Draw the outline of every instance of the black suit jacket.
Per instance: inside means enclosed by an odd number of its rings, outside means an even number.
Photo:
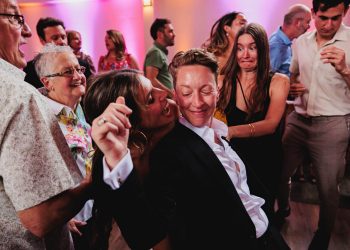
[[[251,250],[258,249],[255,227],[226,171],[215,154],[205,141],[192,131],[179,123],[177,123],[174,129],[160,141],[152,153],[150,160],[150,171],[143,188],[139,185],[134,171],[119,190],[113,191],[106,202],[111,209],[124,237],[132,249],[147,249],[164,237],[166,233],[170,235],[172,249],[186,250],[191,249],[218,249],[222,250],[235,249],[247,249]],[[127,203],[125,197],[129,197]]]
[[[26,74],[25,78],[24,80],[29,83],[36,88],[40,88],[44,86],[43,85],[39,78],[35,69],[35,64],[34,60],[30,60],[32,61],[28,61],[26,67],[23,68],[23,70]],[[86,78],[87,79],[92,75],[89,64],[83,60],[79,59],[78,58],[79,65],[84,66],[86,69],[84,74]]]
[[[154,198],[159,197],[165,197],[175,203],[175,213],[170,222],[170,236],[174,249],[258,249],[255,228],[230,178],[216,155],[203,139],[186,127],[178,123],[175,127],[157,146],[152,154],[150,163],[151,169],[146,185],[148,193],[157,194]]]

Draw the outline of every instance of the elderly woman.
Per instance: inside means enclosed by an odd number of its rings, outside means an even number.
[[[90,173],[91,169],[91,153],[93,152],[92,141],[90,134],[90,125],[86,122],[83,111],[79,103],[81,98],[85,94],[86,80],[84,73],[85,68],[79,65],[78,61],[70,47],[66,46],[58,46],[51,44],[46,44],[37,56],[35,60],[35,67],[37,72],[44,87],[38,90],[45,96],[48,104],[56,116],[60,127],[75,160],[81,172],[84,177]],[[91,216],[92,206],[92,201],[90,200],[85,205],[81,211],[69,222],[70,231],[73,232],[73,237],[76,249],[85,249],[86,238],[88,233],[82,235],[82,231],[88,230],[86,223]]]
[[[178,116],[178,110],[174,101],[167,98],[167,93],[159,89],[153,87],[150,81],[142,75],[139,71],[128,69],[125,70],[113,71],[94,76],[90,80],[90,86],[84,100],[85,113],[88,121],[92,123],[94,119],[101,117],[98,123],[105,126],[99,126],[96,129],[105,129],[106,125],[110,125],[120,117],[124,117],[124,105],[115,102],[119,96],[124,97],[126,105],[132,109],[132,114],[128,115],[131,125],[128,146],[134,166],[138,175],[142,182],[149,171],[149,156],[150,152],[160,139],[172,129]],[[127,244],[120,235],[119,229],[112,219],[112,212],[109,205],[104,203],[104,199],[108,192],[102,184],[99,177],[103,176],[101,163],[105,152],[105,147],[101,147],[96,149],[94,157],[93,181],[97,189],[97,194],[95,200],[95,204],[96,210],[94,214],[96,225],[96,233],[94,239],[94,246],[100,249],[131,249],[138,248],[133,241],[126,237]],[[112,139],[119,131],[114,127],[106,127],[112,129],[114,133],[109,134],[108,139],[117,145],[122,139],[118,138]],[[105,159],[108,166],[114,166],[113,159],[109,159],[108,154]],[[142,240],[136,238],[136,241],[139,245]],[[128,228],[133,222],[127,222]],[[107,199],[107,203],[110,203],[111,199]],[[99,140],[95,140],[99,146]],[[159,249],[158,246],[153,249]],[[151,243],[148,247],[152,247]]]
[[[285,104],[289,89],[289,81],[286,76],[278,73],[274,73],[270,71],[269,47],[267,36],[263,27],[258,24],[251,23],[243,28],[237,33],[232,53],[224,70],[225,74],[224,83],[221,89],[218,104],[218,109],[226,115],[229,128],[228,138],[231,142],[234,148],[247,166],[251,168],[266,188],[266,194],[259,193],[266,200],[270,215],[272,216],[274,203],[279,180],[282,163],[282,158],[281,136],[278,128],[285,109]],[[255,183],[249,183],[250,179],[248,175],[248,184],[254,191],[256,187]]]

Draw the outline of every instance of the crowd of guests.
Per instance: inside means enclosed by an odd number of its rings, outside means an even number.
[[[0,249],[7,249],[204,249],[252,249],[261,250],[290,249],[278,230],[291,212],[289,202],[290,180],[296,169],[308,160],[313,164],[320,200],[319,224],[308,249],[328,249],[339,202],[338,185],[344,174],[349,137],[350,95],[350,28],[341,23],[349,8],[349,0],[312,0],[312,10],[301,4],[292,5],[285,15],[283,23],[269,39],[263,26],[248,22],[243,12],[228,12],[216,21],[202,47],[179,52],[168,62],[168,47],[175,44],[174,27],[169,19],[156,18],[149,30],[155,44],[146,53],[143,71],[139,67],[137,61],[127,50],[123,34],[113,29],[106,31],[105,42],[107,53],[100,57],[96,71],[91,57],[81,51],[82,37],[78,31],[66,31],[63,21],[51,17],[40,18],[35,29],[43,46],[38,56],[27,63],[19,47],[31,36],[31,31],[20,12],[16,0],[0,1],[0,35],[4,38],[0,45],[0,103],[2,107],[0,130]],[[316,29],[307,33],[312,14]],[[286,103],[294,107],[292,111],[286,112]]]

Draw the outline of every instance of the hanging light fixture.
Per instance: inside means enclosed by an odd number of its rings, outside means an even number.
[[[143,5],[144,7],[148,6],[152,6],[152,0],[143,0]]]

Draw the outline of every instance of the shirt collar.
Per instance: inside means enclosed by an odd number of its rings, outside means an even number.
[[[213,131],[219,136],[222,137],[226,137],[228,133],[228,129],[226,125],[222,122],[218,120],[215,118],[213,118],[212,122],[211,127],[207,126],[200,127],[196,127],[194,126],[190,123],[182,116],[178,119],[180,123],[194,132],[199,136],[203,138],[207,135]]]
[[[11,72],[15,78],[20,78],[18,79],[24,80],[25,76],[25,72],[24,72],[20,69],[6,61],[0,58],[0,69],[5,72]]]
[[[168,49],[167,51],[166,47],[163,46],[156,42],[154,42],[154,46],[155,46],[161,50],[167,55],[168,55]]]
[[[64,108],[66,112],[68,114],[71,112],[75,113],[71,108],[67,106],[53,100],[48,97],[48,93],[45,87],[41,87],[43,88],[39,88],[38,91],[43,95],[51,109],[54,113],[57,116]]]
[[[277,29],[277,34],[282,40],[286,45],[291,45],[292,43],[291,41],[285,33],[283,32],[282,27],[279,27],[278,31]]]
[[[343,24],[341,24],[341,25],[336,33],[332,39],[324,44],[325,45],[327,45],[335,42],[336,41],[347,41],[347,39],[348,39],[346,30],[349,29]],[[317,30],[315,29],[307,34],[307,39],[310,40],[314,40],[314,42],[316,42],[316,38]]]

